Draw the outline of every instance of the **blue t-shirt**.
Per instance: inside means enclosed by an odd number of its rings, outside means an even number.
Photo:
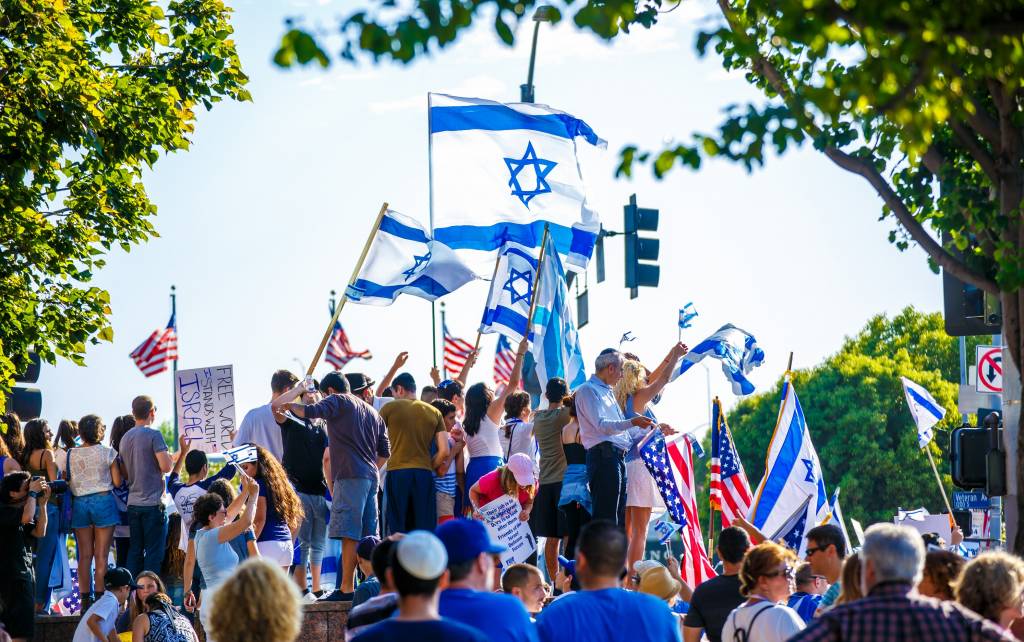
[[[485,592],[461,588],[450,588],[442,591],[440,595],[439,612],[442,617],[460,622],[481,632],[493,642],[538,642],[537,633],[523,604],[517,599],[509,595]]]
[[[292,541],[291,532],[287,525],[283,520],[272,500],[268,487],[263,479],[258,478],[256,479],[259,489],[259,497],[265,498],[266,502],[265,519],[263,528],[258,537],[256,542],[273,541]]]
[[[809,623],[813,619],[814,615],[821,603],[822,599],[821,595],[814,595],[803,592],[796,592],[791,595],[787,603],[788,607],[796,611],[805,623]]]
[[[418,642],[488,642],[487,638],[477,630],[465,625],[446,618],[440,620],[420,621],[399,621],[392,619],[386,620],[369,627],[355,636],[352,642],[393,642],[397,640],[414,640]]]
[[[613,588],[593,591],[580,591],[555,600],[537,616],[537,628],[541,642],[555,642],[621,639],[625,630],[630,640],[643,640],[647,642],[680,642],[681,634],[678,622],[665,603],[654,596]]]
[[[379,581],[375,576],[371,576],[362,582],[355,588],[352,600],[352,606],[353,608],[380,594],[381,590],[381,586]]]

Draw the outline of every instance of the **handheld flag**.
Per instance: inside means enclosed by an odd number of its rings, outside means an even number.
[[[555,249],[553,236],[549,235],[545,258],[542,265],[532,326],[533,335],[530,349],[535,361],[535,370],[539,381],[544,385],[550,378],[559,377],[565,379],[571,390],[584,383],[586,378],[577,329],[573,319],[571,302],[561,261]]]
[[[627,331],[621,337],[618,346],[619,344],[620,349],[624,343],[633,342],[638,338],[633,335],[631,331]]]
[[[389,209],[382,218],[358,275],[345,291],[348,299],[355,303],[384,306],[392,304],[399,295],[405,293],[432,301],[458,289],[476,278],[475,273],[458,258],[447,246],[432,239],[418,221]]]
[[[443,367],[446,372],[455,375],[459,375],[464,367],[467,359],[474,348],[472,344],[462,339],[453,336],[448,330],[446,324],[443,327]]]
[[[731,381],[734,394],[741,396],[752,394],[755,390],[754,385],[744,376],[763,363],[764,353],[757,345],[754,336],[731,324],[727,324],[693,348],[677,363],[671,380],[674,380],[706,357],[718,359],[727,378]]]
[[[372,354],[369,350],[357,351],[352,348],[346,333],[343,328],[340,322],[336,322],[327,346],[325,356],[325,360],[336,369],[341,370],[349,361],[359,358],[368,360],[372,358]]]
[[[751,522],[763,532],[770,533],[778,531],[800,506],[808,495],[812,498],[807,507],[805,525],[811,527],[820,523],[827,514],[827,496],[820,463],[811,439],[804,415],[792,383],[787,381],[783,387],[783,398],[774,432],[769,446],[765,467],[765,473],[755,492]],[[806,542],[801,541],[800,552]]]
[[[175,315],[172,314],[166,328],[156,330],[129,355],[143,374],[148,378],[167,370],[170,362],[178,359]]]
[[[245,444],[222,452],[227,463],[238,465],[245,463],[249,463],[257,461],[258,457],[256,446]]]
[[[516,357],[516,353],[507,339],[504,335],[499,335],[495,356],[493,377],[496,385],[507,385],[510,380]]]
[[[704,581],[716,575],[707,556],[699,523],[696,502],[696,487],[694,481],[692,459],[692,439],[687,435],[668,444],[660,430],[651,430],[638,446],[641,458],[654,478],[672,521],[682,527],[681,537],[686,555],[681,566],[681,572],[685,581],[694,588]]]
[[[584,269],[589,261],[600,230],[599,217],[589,206],[577,154],[577,145],[607,146],[582,119],[539,104],[505,104],[481,99],[456,97],[442,94],[429,94],[430,167],[435,239],[457,250],[494,251],[510,241],[539,251],[546,223],[557,249],[571,267]]]
[[[668,542],[674,533],[682,529],[682,526],[674,523],[664,518],[663,518],[656,522],[653,528],[659,535],[659,544],[664,545]]]
[[[716,397],[713,403],[713,410],[711,444],[712,450],[710,492],[710,500],[711,508],[720,512],[722,528],[729,527],[736,517],[746,517],[751,505],[752,495],[747,478],[738,454],[734,449],[732,437],[719,401]]]
[[[906,398],[910,411],[918,430],[918,440],[919,448],[925,448],[931,441],[933,437],[933,427],[944,418],[946,411],[924,388],[906,377],[901,377]]]
[[[679,310],[679,314],[678,325],[680,329],[687,329],[691,327],[691,321],[699,315],[692,302],[688,302],[684,307]]]
[[[840,528],[846,541],[848,548],[852,548],[852,542],[849,536],[839,503],[840,487],[837,486],[834,491],[829,501],[830,509],[830,514],[825,523],[831,523],[834,521]]]
[[[528,319],[535,286],[538,261],[532,254],[530,249],[514,243],[508,243],[503,246],[500,252],[479,330],[482,333],[499,333],[510,338],[516,343],[520,342],[527,332]]]
[[[795,551],[801,551],[804,534],[807,530],[807,509],[812,496],[808,494],[803,501],[791,514],[787,519],[769,539],[776,542],[782,540],[785,545]]]

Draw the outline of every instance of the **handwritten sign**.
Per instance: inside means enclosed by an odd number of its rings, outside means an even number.
[[[232,434],[236,427],[233,375],[233,366],[227,365],[178,371],[175,386],[175,401],[180,433],[189,438],[193,447],[208,453],[220,453],[232,447]]]
[[[505,546],[509,549],[500,555],[503,570],[512,564],[525,562],[536,550],[536,541],[527,521],[520,521],[519,516],[522,510],[517,498],[506,495],[481,507],[480,512],[488,529],[492,540]]]

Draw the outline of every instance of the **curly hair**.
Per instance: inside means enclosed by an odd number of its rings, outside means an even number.
[[[209,607],[208,632],[209,638],[221,642],[279,642],[293,640],[299,635],[303,619],[302,601],[296,584],[279,566],[261,558],[252,558],[239,565],[235,572],[212,594]]]
[[[647,385],[647,372],[643,365],[638,361],[634,360],[626,360],[623,364],[623,374],[620,380],[616,384],[614,388],[614,395],[621,409],[625,412],[628,397],[634,394]]]
[[[294,490],[280,462],[267,450],[260,446],[256,446],[257,452],[257,470],[255,478],[264,481],[267,488],[267,503],[275,508],[293,534],[297,532],[304,516],[304,512],[300,500]]]
[[[19,416],[15,413],[11,412],[3,415],[0,419],[0,435],[5,443],[10,456],[16,460],[20,460],[21,453],[24,447],[24,439]]]
[[[1024,561],[1017,557],[1008,553],[992,551],[982,553],[967,563],[953,586],[957,602],[991,621],[999,623],[1001,612],[1019,599],[1024,589]]]
[[[193,521],[191,526],[193,533],[200,528],[208,526],[212,517],[216,515],[219,510],[226,506],[218,493],[208,492],[197,498],[193,505]]]
[[[943,600],[953,600],[952,584],[960,574],[967,561],[958,554],[945,550],[937,550],[926,553],[923,576],[930,580],[936,597]]]
[[[777,574],[779,565],[785,563],[793,563],[797,559],[795,553],[789,549],[773,542],[766,541],[748,550],[742,562],[739,574],[741,595],[750,596],[754,592],[761,577]]]
[[[864,596],[861,590],[860,580],[862,561],[859,553],[855,552],[849,555],[845,560],[842,567],[840,579],[840,592],[835,602],[836,605],[852,602],[860,599]]]

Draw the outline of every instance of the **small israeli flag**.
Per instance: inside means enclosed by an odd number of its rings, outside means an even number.
[[[257,447],[246,444],[241,446],[223,451],[226,462],[230,464],[239,464],[255,462],[258,458]]]
[[[901,377],[905,394],[909,408],[918,430],[918,438],[919,448],[923,449],[930,443],[933,437],[933,427],[944,418],[946,411],[922,386],[905,377]]]
[[[756,340],[751,334],[731,324],[727,324],[693,348],[677,364],[671,380],[675,380],[693,366],[707,357],[718,359],[727,378],[731,381],[734,394],[741,396],[752,394],[755,390],[754,385],[744,376],[763,363],[764,353],[757,345]]]
[[[511,241],[532,249],[534,256],[539,253],[545,226],[569,269],[584,269],[589,261],[600,230],[600,220],[588,201],[578,153],[578,146],[607,147],[585,121],[542,104],[524,103],[506,104],[480,99],[429,93],[430,174],[433,199],[433,238],[471,257],[474,267],[483,256]]]
[[[477,278],[474,272],[460,260],[449,247],[432,239],[418,221],[389,209],[382,219],[360,272],[355,281],[346,288],[346,294],[353,303],[384,306],[392,304],[399,295],[405,293],[432,301],[453,291]]]
[[[619,348],[625,343],[636,341],[637,337],[630,331],[626,331],[621,337],[619,343]]]
[[[684,307],[679,310],[679,314],[678,325],[680,329],[686,329],[690,328],[692,324],[691,321],[699,315],[692,302],[688,302]]]
[[[479,330],[482,333],[499,333],[510,339],[512,343],[519,343],[527,332],[528,319],[535,286],[538,261],[533,255],[532,250],[516,243],[507,243],[502,247]]]
[[[918,521],[924,521],[924,518],[929,515],[929,513],[926,508],[922,507],[921,508],[909,510],[898,508],[896,519],[897,522],[902,522],[907,520]]]
[[[659,544],[664,545],[668,542],[674,533],[682,529],[682,525],[675,524],[664,517],[657,522],[656,522],[653,528],[655,532],[659,534]]]

